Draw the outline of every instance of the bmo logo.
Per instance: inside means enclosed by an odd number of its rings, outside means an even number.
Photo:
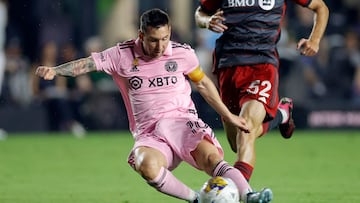
[[[275,3],[275,0],[228,0],[228,6],[231,7],[249,7],[256,6],[256,2],[258,4],[261,9],[266,10],[270,10],[274,7]]]

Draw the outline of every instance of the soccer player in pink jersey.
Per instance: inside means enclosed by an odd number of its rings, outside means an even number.
[[[215,86],[200,68],[199,62],[193,49],[188,45],[180,44],[170,40],[171,29],[169,17],[164,11],[157,9],[152,9],[142,13],[138,38],[120,43],[99,53],[92,53],[89,57],[76,60],[54,67],[39,66],[36,71],[37,75],[51,81],[56,76],[76,76],[93,71],[103,71],[112,76],[122,95],[128,114],[130,130],[134,138],[135,143],[128,157],[128,162],[147,182],[151,186],[163,193],[190,202],[199,202],[199,194],[187,186],[173,175],[171,171],[183,161],[211,176],[221,176],[231,178],[236,184],[239,190],[241,200],[248,203],[257,202],[270,202],[272,198],[272,191],[266,188],[259,192],[254,192],[246,180],[240,172],[223,160],[223,151],[211,128],[199,118],[193,102],[190,95],[191,91],[189,80],[193,82],[198,90],[205,99],[225,120],[243,131],[248,132],[248,129],[243,118],[231,113],[222,102]]]

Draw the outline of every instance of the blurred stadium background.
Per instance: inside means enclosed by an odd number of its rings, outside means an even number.
[[[194,11],[198,4],[198,0],[0,0],[0,98],[0,134],[7,132],[10,138],[0,143],[0,203],[56,203],[61,202],[94,203],[181,202],[157,192],[146,184],[125,162],[133,141],[128,129],[127,116],[120,96],[110,77],[98,73],[76,78],[59,78],[54,82],[45,82],[34,76],[34,70],[38,64],[54,65],[81,57],[87,57],[89,53],[107,48],[120,41],[137,36],[138,16],[145,10],[156,7],[166,10],[171,16],[173,23],[173,40],[191,44],[196,50],[203,68],[210,73],[211,56],[214,40],[219,36],[208,31],[197,29],[193,22]],[[325,0],[330,9],[330,22],[318,56],[310,58],[300,56],[295,50],[296,41],[310,33],[313,18],[312,14],[288,1],[288,9],[283,27],[279,48],[281,58],[280,95],[294,98],[295,102],[296,136],[289,140],[281,139],[278,132],[271,132],[257,143],[257,165],[251,184],[256,190],[266,185],[273,189],[276,203],[318,203],[337,202],[360,203],[358,148],[360,141],[360,0]],[[225,150],[225,159],[232,163],[236,155],[230,151],[218,116],[195,91],[193,96],[202,118],[213,127],[217,129],[216,133]],[[199,188],[208,177],[183,163],[174,174],[194,189]],[[86,139],[76,139],[70,134],[81,135],[88,131]]]
[[[0,128],[9,133],[61,131],[76,133],[99,130],[126,130],[128,126],[126,113],[119,93],[109,77],[99,73],[77,78],[61,78],[52,83],[47,83],[34,76],[34,69],[40,64],[54,65],[78,58],[88,56],[91,52],[102,50],[124,40],[136,37],[138,25],[138,16],[146,9],[157,7],[168,11],[173,21],[173,40],[191,44],[197,52],[203,68],[210,73],[211,53],[217,35],[205,30],[199,30],[194,24],[194,11],[198,4],[198,0],[36,0],[0,0],[0,44],[3,48],[0,54],[3,64],[0,68],[0,76],[3,75],[0,97]],[[283,27],[279,48],[281,59],[280,78],[280,95],[295,98],[295,116],[297,128],[310,129],[337,128],[342,129],[360,129],[360,4],[358,0],[325,0],[330,9],[330,19],[326,35],[321,45],[321,49],[317,56],[312,58],[300,56],[295,49],[297,40],[308,36],[312,25],[313,15],[303,8],[296,6],[290,1]],[[198,94],[194,93],[194,98],[202,118],[215,128],[221,128],[220,118],[201,98]]]

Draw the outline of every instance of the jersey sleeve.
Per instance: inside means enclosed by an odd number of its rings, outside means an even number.
[[[188,76],[189,77],[191,81],[195,82],[199,82],[205,75],[205,74],[199,66],[195,69],[195,70],[189,73]]]
[[[116,71],[116,63],[114,62],[118,61],[119,62],[121,58],[120,52],[118,51],[117,47],[112,47],[100,52],[96,52],[91,54],[91,55],[95,62],[97,71],[100,71],[105,72],[110,75],[114,72]]]
[[[308,7],[312,1],[313,0],[291,0],[294,2],[297,4],[298,4],[304,7]]]
[[[220,0],[200,0],[200,6],[203,12],[205,12],[205,13],[210,15],[215,13],[221,6],[222,1]]]
[[[187,63],[187,68],[184,73],[186,74],[184,75],[187,75],[196,69],[199,65],[199,61],[197,55],[196,55],[194,50],[191,47],[187,52],[185,56]]]

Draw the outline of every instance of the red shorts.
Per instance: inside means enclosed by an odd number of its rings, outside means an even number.
[[[277,110],[279,100],[278,93],[278,72],[276,67],[271,64],[258,64],[256,65],[238,66],[230,68],[226,68],[218,69],[218,78],[221,98],[232,113],[239,115],[242,106],[246,101],[253,100],[257,100],[263,103],[267,113],[267,115],[264,121],[267,121],[275,117]]]

